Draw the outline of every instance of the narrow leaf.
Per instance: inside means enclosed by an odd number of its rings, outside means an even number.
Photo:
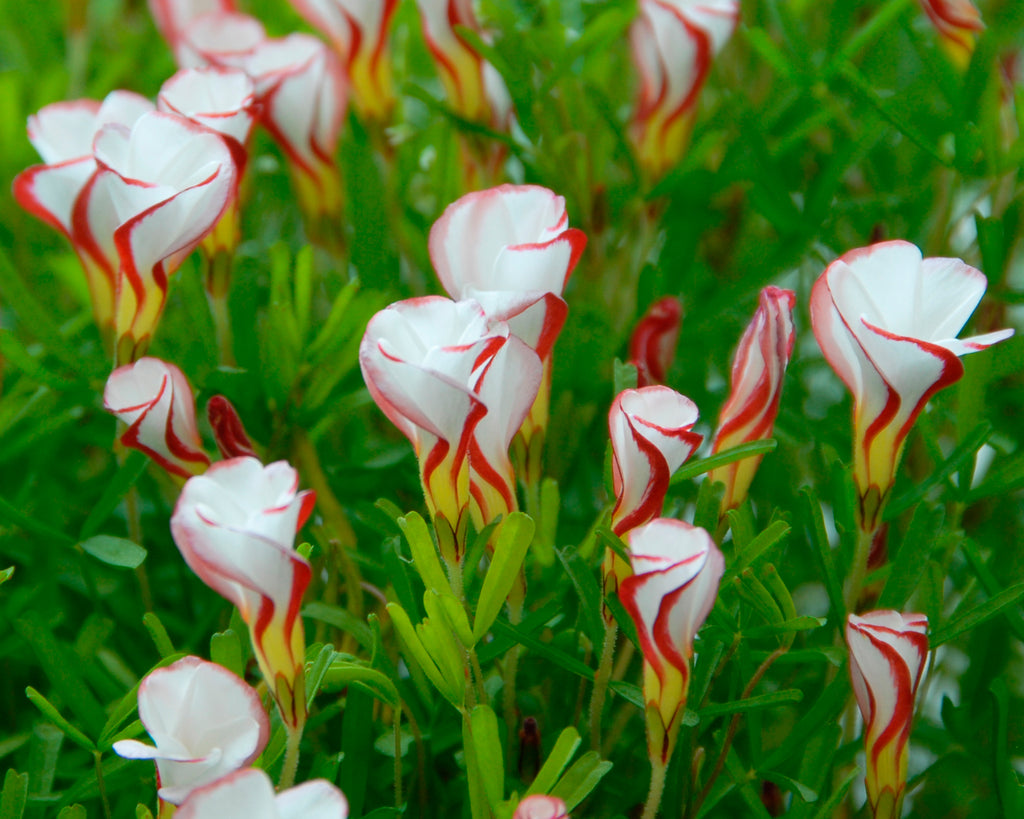
[[[478,705],[471,711],[470,718],[472,736],[478,767],[488,801],[492,809],[496,811],[504,797],[504,765],[497,717],[492,709],[486,705]]]
[[[133,569],[138,568],[146,560],[147,552],[143,547],[127,539],[106,535],[96,535],[78,544],[83,550],[105,564],[115,567]]]
[[[549,793],[581,743],[580,737],[576,729],[572,727],[567,727],[561,732],[555,744],[527,792],[528,795]]]
[[[26,688],[26,697],[70,739],[81,747],[91,752],[96,750],[96,746],[87,736],[74,726],[41,694],[30,686]]]
[[[994,597],[947,623],[942,628],[938,629],[930,636],[929,643],[933,649],[990,619],[1017,602],[1024,596],[1024,581],[1005,589]]]
[[[493,556],[482,587],[473,623],[473,634],[477,641],[483,638],[490,629],[505,602],[510,591],[517,578],[535,529],[532,519],[522,513],[513,512],[501,523]]]

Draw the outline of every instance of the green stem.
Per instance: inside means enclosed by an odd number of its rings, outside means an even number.
[[[228,305],[228,300],[226,295],[222,297],[214,296],[208,293],[207,298],[214,324],[216,333],[217,344],[220,356],[220,365],[228,367],[236,367],[236,362],[233,345],[233,335]],[[211,263],[221,257],[217,256]]]
[[[94,763],[97,780],[97,785],[103,808],[104,816],[108,819],[112,819],[112,814],[105,786],[101,761],[102,755],[100,751],[94,751]]]
[[[667,770],[667,763],[657,759],[651,759],[652,768],[650,788],[647,800],[645,804],[642,819],[654,819],[660,806],[662,796],[664,789]]]
[[[606,626],[600,662],[595,678],[589,717],[591,749],[600,753],[601,743],[601,719],[605,700],[613,668],[614,652],[618,631],[617,623],[613,621]]]
[[[395,805],[396,809],[401,810],[403,800],[402,789],[402,761],[401,708],[396,708],[394,714],[394,756],[395,760],[394,769],[394,779]]]
[[[867,564],[871,546],[875,533],[858,527],[857,539],[854,552],[852,565],[848,574],[845,595],[846,608],[848,613],[855,613],[867,573]]]
[[[278,789],[280,791],[288,789],[294,784],[298,766],[301,740],[303,732],[301,728],[296,728],[286,725],[287,737],[285,756],[282,766]]]

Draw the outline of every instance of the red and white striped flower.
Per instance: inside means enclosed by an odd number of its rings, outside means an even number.
[[[903,614],[887,609],[848,616],[846,638],[850,653],[850,670],[855,695],[864,721],[867,764],[866,789],[875,819],[896,819],[900,816],[907,775],[910,733],[916,695],[924,670],[928,652],[927,617],[920,614]]]
[[[720,413],[718,427],[712,447],[712,454],[743,444],[769,438],[774,428],[785,372],[793,349],[795,336],[792,314],[796,301],[795,292],[771,286],[761,290],[758,309],[742,337],[733,362],[730,394]],[[711,471],[708,480],[725,482],[726,490],[722,505],[723,511],[735,507],[744,499],[761,460],[761,456],[753,456]]]
[[[521,387],[516,380],[490,385],[492,375],[509,377],[505,366],[490,370],[496,356],[509,342],[508,325],[489,322],[483,308],[474,301],[455,302],[441,297],[430,296],[400,301],[377,313],[369,322],[360,347],[360,364],[366,385],[378,406],[412,443],[418,458],[425,497],[441,540],[446,560],[460,561],[471,498],[471,451],[478,455],[476,470],[500,485],[502,466],[485,460],[500,446],[493,440],[474,443],[474,433],[489,409],[484,399],[504,404],[503,421],[489,424],[493,436],[504,436],[507,426],[514,422],[520,398],[515,395],[516,388],[529,393],[529,383]],[[529,361],[520,351],[510,353],[510,361]]]
[[[256,691],[234,674],[221,666],[189,655],[167,667],[152,672],[141,683],[138,690],[139,716],[156,747],[132,739],[115,742],[112,749],[120,756],[129,759],[150,759],[156,762],[159,799],[179,806],[192,791],[251,764],[266,746],[269,736],[269,720]]]
[[[46,163],[28,168],[14,180],[13,195],[22,207],[66,236],[73,246],[86,274],[95,321],[104,333],[113,330],[119,262],[113,235],[118,225],[115,211],[105,191],[96,187],[97,166],[93,153],[95,135],[109,122],[131,127],[140,116],[153,110],[153,103],[138,94],[126,91],[114,91],[101,102],[86,99],[50,104],[28,118],[28,138]]]
[[[175,814],[176,819],[347,819],[349,812],[348,803],[340,790],[325,779],[311,780],[276,794],[269,776],[262,769],[252,768],[234,773],[204,787],[196,789]]]
[[[569,819],[567,807],[563,800],[556,797],[544,795],[531,795],[522,799],[518,805],[512,819]]]
[[[694,637],[712,609],[724,568],[724,557],[705,530],[677,520],[658,518],[628,533],[627,540],[630,550],[633,575],[622,582],[619,594],[623,605],[636,626],[644,659],[644,693],[647,706],[648,745],[651,759],[667,764],[672,752],[687,699]]]
[[[179,45],[188,26],[197,18],[206,14],[217,12],[234,12],[236,5],[234,0],[147,0],[155,25],[177,56]]]
[[[153,357],[145,357],[133,363],[124,365],[113,371],[107,380],[104,392],[104,408],[125,423],[128,427],[120,438],[122,445],[144,452],[170,473],[185,478],[204,472],[211,462],[202,446],[196,422],[194,396],[186,378],[177,366]]]
[[[853,395],[854,472],[859,494],[860,528],[870,534],[878,529],[883,508],[893,484],[906,437],[930,396],[958,380],[964,372],[959,356],[981,350],[1014,334],[1011,329],[963,339],[956,338],[986,290],[985,276],[959,259],[923,258],[919,249],[906,241],[893,240],[850,251],[829,265],[813,287],[811,298],[812,328],[826,359]]]
[[[254,447],[235,408],[224,395],[215,395],[207,402],[207,416],[219,450],[223,458],[227,459],[244,456],[257,457]]]
[[[970,62],[975,46],[978,33],[985,27],[979,12],[971,0],[920,0],[921,5],[940,36],[941,45],[956,65],[965,70]]]
[[[285,722],[292,730],[302,728],[306,714],[303,674],[305,643],[300,611],[302,596],[312,577],[310,564],[294,550],[294,537],[311,513],[315,499],[313,491],[298,492],[298,473],[283,460],[266,466],[254,458],[240,457],[214,464],[203,475],[190,478],[182,491],[171,520],[171,533],[186,563],[208,586],[234,604],[249,628],[256,659]]]
[[[586,243],[586,236],[579,229],[569,228],[564,198],[543,187],[531,185],[505,185],[471,193],[450,204],[431,228],[429,239],[430,257],[443,287],[454,300],[473,299],[480,303],[490,319],[508,322],[510,331],[536,351],[545,367],[539,395],[524,424],[523,436],[528,446],[535,433],[547,427],[552,349],[566,318],[567,307],[561,295]]]
[[[326,35],[346,67],[355,106],[360,114],[370,119],[384,121],[389,116],[395,101],[387,42],[387,34],[391,19],[398,5],[398,0],[292,0],[292,4],[307,21]]]
[[[425,39],[437,66],[449,103],[454,111],[465,119],[487,124],[496,129],[507,128],[512,112],[511,99],[503,80],[494,67],[477,52],[456,29],[458,25],[485,36],[473,11],[471,0],[417,0]]]
[[[185,258],[214,227],[227,206],[236,184],[236,167],[230,149],[218,134],[199,124],[172,114],[157,112],[142,115],[131,128],[113,124],[104,126],[96,136],[94,151],[99,168],[95,182],[112,204],[118,223],[113,235],[119,258],[115,327],[119,362],[132,361],[144,352],[161,316],[167,297],[168,279]]]
[[[664,383],[674,358],[681,327],[682,307],[679,297],[665,296],[651,305],[637,324],[630,339],[629,360],[637,369],[638,387],[650,386]]]
[[[675,165],[682,156],[691,131],[699,96],[710,70],[711,62],[732,35],[739,18],[739,0],[640,0],[640,14],[630,29],[631,52],[640,76],[641,84],[631,132],[641,166],[653,177],[658,177]]]
[[[243,68],[242,64],[250,53],[268,39],[264,25],[256,18],[228,8],[194,16],[182,29],[176,52],[179,65],[183,68],[199,68],[213,65],[224,68]]]

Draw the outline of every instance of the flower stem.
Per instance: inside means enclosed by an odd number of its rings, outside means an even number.
[[[667,762],[657,758],[651,760],[652,768],[650,789],[641,819],[654,819],[660,806],[662,795],[664,790],[667,768]]]
[[[613,621],[606,625],[605,635],[602,647],[600,663],[595,678],[589,714],[590,738],[591,749],[600,752],[601,744],[601,720],[604,703],[613,669],[614,652],[618,631],[617,623]]]
[[[282,766],[278,789],[282,791],[290,788],[294,784],[298,766],[301,740],[303,731],[301,727],[293,727],[286,724],[287,738],[284,761]]]
[[[858,527],[857,538],[853,557],[853,561],[848,574],[847,583],[845,591],[845,600],[847,612],[855,612],[866,577],[868,558],[875,532]]]

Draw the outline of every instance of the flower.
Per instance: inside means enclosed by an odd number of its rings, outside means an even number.
[[[636,626],[644,659],[644,693],[647,706],[648,745],[651,759],[668,764],[686,703],[694,638],[712,608],[724,568],[724,557],[705,530],[677,520],[658,518],[643,526],[632,530],[627,536],[634,575],[622,581],[619,594],[623,605]]]
[[[113,744],[114,752],[127,759],[153,759],[156,763],[160,799],[175,805],[181,804],[193,790],[251,764],[266,746],[269,736],[269,721],[256,691],[227,669],[194,656],[188,656],[166,667],[153,671],[141,683],[138,690],[139,717],[157,747],[134,740],[121,740]]]
[[[629,35],[632,55],[640,76],[641,84],[631,129],[639,163],[653,177],[659,177],[677,163],[683,154],[693,123],[697,100],[709,72],[712,59],[722,49],[736,27],[739,16],[739,0],[640,0],[640,15],[632,24]]]
[[[795,336],[792,315],[796,300],[794,292],[771,286],[761,290],[758,309],[742,337],[733,362],[731,392],[720,413],[718,426],[712,447],[712,454],[738,445],[768,438],[772,433],[780,399],[783,378],[793,349]],[[738,505],[745,497],[761,459],[756,455],[713,470],[708,475],[708,480],[724,482],[726,487],[722,508],[727,510]]]
[[[120,439],[123,445],[144,452],[171,474],[186,478],[204,471],[211,462],[203,449],[196,423],[194,398],[187,379],[178,367],[156,358],[146,357],[119,367],[108,377],[104,392],[104,408],[129,426]]]
[[[301,15],[329,38],[335,50],[345,65],[357,110],[366,118],[383,121],[389,117],[395,101],[387,43],[387,31],[393,15],[398,6],[398,0],[292,0],[292,4]]]
[[[183,68],[198,68],[212,65],[224,68],[242,68],[242,61],[256,48],[267,39],[265,28],[257,18],[229,9],[221,9],[192,17],[182,29],[176,52],[178,63]]]
[[[564,801],[556,797],[544,795],[530,795],[521,800],[518,805],[512,819],[568,819],[568,811]]]
[[[194,19],[208,13],[219,12],[232,12],[236,9],[234,0],[147,0],[155,24],[159,32],[176,53],[185,31]]]
[[[481,304],[489,319],[508,322],[510,331],[538,352],[545,369],[539,392],[522,429],[527,450],[532,439],[547,426],[551,373],[552,349],[565,320],[568,307],[560,296],[586,245],[585,233],[569,227],[564,198],[545,188],[533,185],[505,185],[467,194],[448,206],[431,228],[428,245],[432,263],[446,292],[455,300],[473,299]],[[539,463],[533,465],[531,471],[539,471]]]
[[[638,387],[642,387],[664,383],[668,372],[674,359],[681,326],[682,306],[677,296],[666,296],[653,303],[637,324],[631,337],[629,348],[629,361],[637,367]]]
[[[256,452],[237,412],[232,404],[225,396],[215,395],[207,402],[207,417],[214,434],[217,445],[222,457],[226,459],[243,456],[256,457]]]
[[[854,473],[858,489],[860,526],[864,532],[875,532],[893,483],[907,434],[930,397],[961,378],[964,368],[958,357],[985,348],[1012,335],[1014,330],[1003,330],[961,340],[956,337],[985,292],[986,277],[957,258],[923,258],[918,247],[897,239],[850,251],[831,263],[813,286],[810,305],[813,331],[826,359],[853,395]]]
[[[341,791],[325,779],[315,779],[275,794],[270,778],[263,770],[253,768],[234,773],[204,787],[196,789],[189,798],[176,812],[176,819],[347,819],[349,812],[347,801]]]
[[[970,0],[920,0],[921,5],[939,34],[941,45],[955,64],[962,70],[966,70],[973,53],[978,32],[985,28],[979,11]]]
[[[400,301],[377,313],[369,322],[360,346],[360,365],[367,387],[378,406],[412,443],[418,458],[423,489],[446,560],[460,562],[470,500],[470,450],[474,449],[486,458],[498,446],[494,441],[474,444],[474,431],[488,410],[483,396],[505,402],[504,422],[491,421],[492,434],[499,432],[513,422],[522,396],[516,397],[517,381],[490,386],[492,360],[509,341],[507,324],[489,324],[483,308],[473,300],[454,302],[442,297],[429,296]],[[528,361],[519,349],[508,361]],[[493,372],[501,374],[506,368],[500,365]],[[529,393],[528,382],[522,390]],[[484,465],[477,462],[478,473]],[[501,464],[494,471],[501,474]]]
[[[907,774],[909,737],[916,693],[922,677],[928,652],[927,617],[920,614],[902,614],[888,609],[847,616],[846,639],[850,654],[850,671],[855,694],[865,725],[865,742],[867,758],[866,789],[875,819],[894,819],[900,815]]]
[[[131,127],[140,116],[153,110],[154,106],[148,99],[129,91],[114,91],[101,102],[86,99],[50,104],[28,118],[28,137],[46,164],[30,167],[14,179],[13,195],[23,208],[64,234],[72,244],[86,275],[96,325],[105,333],[112,331],[115,312],[119,262],[113,236],[117,223],[113,206],[103,189],[96,186],[97,165],[93,153],[93,141],[98,131],[110,122]]]
[[[284,460],[265,466],[253,457],[239,457],[213,464],[204,475],[191,478],[184,486],[171,519],[171,533],[186,563],[208,586],[234,604],[249,628],[257,660],[285,723],[294,730],[302,727],[306,713],[303,674],[305,644],[300,609],[303,594],[311,579],[310,564],[293,550],[294,536],[311,513],[315,498],[313,491],[298,492],[298,473]]]
[[[98,170],[95,183],[112,204],[117,223],[113,236],[119,260],[115,327],[119,362],[135,360],[146,348],[167,302],[168,278],[218,221],[228,204],[236,183],[236,168],[231,152],[220,135],[203,126],[170,113],[155,112],[142,115],[131,128],[115,124],[104,125],[95,138],[94,149]]]

